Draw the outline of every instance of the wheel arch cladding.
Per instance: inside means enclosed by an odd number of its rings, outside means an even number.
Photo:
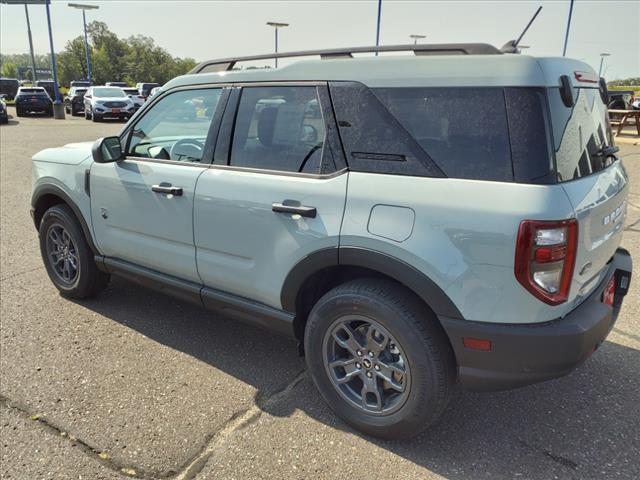
[[[463,318],[459,310],[442,289],[426,275],[405,262],[384,253],[364,248],[350,247],[339,247],[320,250],[309,255],[296,264],[286,278],[281,291],[281,302],[284,310],[295,313],[294,332],[297,338],[302,338],[307,316],[313,305],[323,294],[340,284],[355,278],[367,276],[388,278],[406,287],[420,298],[433,312],[437,317],[444,316],[450,318]]]
[[[89,228],[79,208],[61,188],[53,185],[41,185],[33,192],[31,202],[33,215],[34,227],[38,230],[43,217],[46,211],[53,206],[63,204],[69,207],[80,224],[82,231],[93,253],[97,255],[99,252],[95,245]]]

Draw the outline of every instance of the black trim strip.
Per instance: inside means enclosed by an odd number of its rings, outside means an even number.
[[[99,254],[100,252],[95,244],[89,227],[79,208],[73,201],[61,188],[51,184],[46,184],[36,187],[32,194],[31,200],[31,204],[34,209],[36,208],[39,201],[44,195],[53,195],[58,197],[64,201],[72,210],[79,221],[85,237],[89,246],[94,254]],[[33,220],[35,227],[38,231],[41,218],[36,217],[34,210]]]
[[[356,266],[366,268],[388,276],[403,284],[424,300],[427,305],[439,316],[445,316],[451,318],[463,319],[462,315],[455,305],[442,289],[424,274],[405,262],[384,253],[364,248],[342,246],[320,250],[309,255],[301,260],[294,266],[285,280],[281,293],[281,302],[284,310],[291,312],[296,312],[296,300],[299,292],[307,279],[317,272],[326,268],[337,266]]]
[[[253,325],[268,329],[290,337],[294,336],[293,327],[294,315],[261,303],[232,294],[213,289],[194,282],[184,280],[149,269],[123,260],[96,255],[95,260],[100,269],[109,273],[118,275],[145,287],[203,307],[208,310]]]
[[[241,321],[250,324],[259,326],[279,333],[288,336],[293,337],[294,333],[293,328],[294,314],[268,306],[261,303],[207,287],[204,287],[201,292],[202,301],[206,309]]]

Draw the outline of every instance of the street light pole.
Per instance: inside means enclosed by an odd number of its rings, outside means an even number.
[[[86,19],[86,10],[92,10],[100,8],[94,5],[79,4],[73,3],[68,3],[68,6],[74,8],[82,10],[84,33],[85,53],[86,57],[87,69],[87,79],[91,85],[92,83],[92,71],[90,59],[90,52],[89,48],[88,39]]]
[[[600,77],[602,76],[602,72],[603,66],[604,58],[611,55],[610,53],[601,53],[600,55],[601,59],[600,63],[598,76]]]
[[[423,39],[427,37],[424,35],[416,34],[412,34],[408,36],[414,40],[414,45],[416,45],[417,44],[419,39]]]
[[[27,4],[25,2],[24,6],[26,18],[28,34],[30,53],[32,68],[32,82],[34,85],[37,80],[36,71],[36,66],[34,53],[33,46],[32,35],[30,26],[30,22]]]
[[[269,26],[274,27],[275,33],[275,52],[277,55],[278,51],[278,29],[281,28],[287,27],[290,25],[287,23],[277,22],[273,22],[272,21],[265,23]],[[275,68],[278,68],[278,59],[276,56],[275,61]]]

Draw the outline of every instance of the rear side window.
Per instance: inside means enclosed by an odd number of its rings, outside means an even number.
[[[502,88],[382,88],[373,90],[383,103],[448,177],[482,180],[513,181],[513,175],[504,92]]]
[[[238,108],[234,130],[229,164],[233,166],[268,170],[317,174],[328,169],[324,164],[333,164],[331,153],[326,141],[326,130],[316,86],[279,86],[277,87],[247,87],[243,88]]]

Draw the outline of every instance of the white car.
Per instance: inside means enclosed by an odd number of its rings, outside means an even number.
[[[138,89],[131,87],[121,88],[124,92],[133,102],[136,110],[143,106],[145,102],[145,98],[139,93]]]
[[[135,105],[132,99],[127,96],[121,87],[100,86],[93,86],[89,88],[84,97],[84,107],[85,119],[91,119],[95,122],[99,121],[105,118],[115,118],[127,120],[135,113],[136,109]]]
[[[149,97],[147,98],[151,98],[152,97],[161,91],[162,87],[155,87],[150,90]]]

